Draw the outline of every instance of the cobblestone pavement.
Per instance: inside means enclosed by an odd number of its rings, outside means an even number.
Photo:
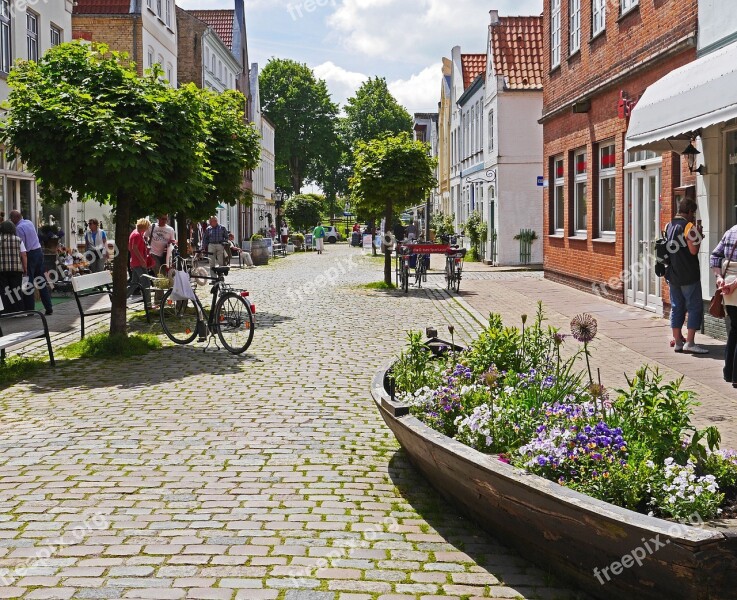
[[[1,391],[0,431],[0,598],[108,598],[290,600],[444,600],[476,598],[574,598],[575,594],[458,515],[414,471],[374,408],[367,389],[376,368],[403,348],[405,329],[454,324],[460,338],[467,341],[479,325],[468,309],[439,290],[412,290],[409,295],[360,289],[356,285],[380,279],[380,264],[344,246],[328,247],[323,256],[299,254],[257,270],[235,272],[232,282],[248,286],[259,310],[255,342],[247,354],[236,358],[222,351],[204,354],[201,346],[170,347],[139,360],[90,362],[71,371],[42,371],[35,380]]]

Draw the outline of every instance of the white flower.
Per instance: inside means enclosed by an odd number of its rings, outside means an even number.
[[[665,460],[665,465],[668,466],[672,465],[674,462],[674,458],[670,457]]]

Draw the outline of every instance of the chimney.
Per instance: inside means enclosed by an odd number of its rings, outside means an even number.
[[[499,11],[497,10],[491,10],[489,11],[490,17],[490,25],[493,26],[497,26],[499,23]]]

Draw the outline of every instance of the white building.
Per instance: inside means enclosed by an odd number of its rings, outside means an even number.
[[[29,59],[36,60],[51,47],[70,40],[72,35],[72,14],[73,4],[71,0],[56,0],[52,2],[29,2],[21,4],[7,0],[0,0],[0,101],[4,102],[8,100],[9,88],[5,79],[16,59]],[[19,160],[8,160],[3,150],[0,154],[0,211],[7,216],[10,210],[16,209],[21,210],[26,217],[36,222],[41,218],[49,218],[51,214],[39,215],[41,209],[34,176],[26,170]],[[60,209],[52,220],[61,222],[64,227]]]
[[[481,130],[475,133],[472,125],[472,147],[481,140],[485,157],[482,170],[475,165],[469,165],[463,175],[473,168],[480,172],[477,176],[471,175],[467,181],[474,181],[471,196],[477,198],[476,208],[488,224],[489,233],[487,259],[501,265],[515,265],[521,262],[520,241],[515,239],[523,229],[534,231],[538,239],[531,247],[531,255],[524,261],[540,265],[543,260],[543,212],[538,178],[543,174],[543,126],[538,122],[542,115],[543,97],[542,79],[543,49],[543,17],[535,16],[499,17],[498,11],[492,10],[488,36],[488,50],[486,82],[481,115],[471,113],[471,122],[480,124]]]
[[[483,111],[484,105],[485,73],[479,73],[456,101],[460,117],[460,148],[459,152],[460,190],[455,211],[458,223],[458,227],[462,229],[464,224],[473,212],[478,212],[483,220],[487,220],[486,186],[484,184],[484,130],[483,126],[484,118]]]
[[[178,49],[177,38],[176,9],[175,0],[133,0],[132,6],[144,1],[145,9],[141,8],[141,40],[145,55],[145,68],[150,69],[156,63],[163,69],[165,78],[172,87],[177,87],[177,79]],[[131,12],[135,11],[132,7]]]
[[[428,152],[430,156],[437,159],[439,150],[438,125],[438,113],[414,113],[414,140],[428,144]],[[427,228],[427,218],[430,218],[433,213],[440,210],[440,202],[439,187],[436,187],[430,191],[426,201],[410,209],[411,216],[417,224],[420,233],[425,232]],[[439,170],[436,165],[435,176],[439,181]],[[428,206],[430,210],[428,215]]]

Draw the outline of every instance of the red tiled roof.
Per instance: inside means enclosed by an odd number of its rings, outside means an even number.
[[[490,29],[492,46],[494,54],[494,69],[496,74],[505,78],[505,82],[508,89],[528,90],[542,89],[543,83],[543,20],[541,16],[531,16],[523,17],[500,17],[498,24],[492,25]]]
[[[131,0],[77,0],[73,9],[73,14],[130,14]]]
[[[228,9],[222,9],[220,10],[188,10],[187,12],[208,25],[213,28],[215,32],[229,49],[232,50],[234,22],[235,11]]]
[[[467,89],[479,75],[484,74],[486,70],[487,58],[487,54],[461,54],[461,61],[464,85],[464,89]]]

